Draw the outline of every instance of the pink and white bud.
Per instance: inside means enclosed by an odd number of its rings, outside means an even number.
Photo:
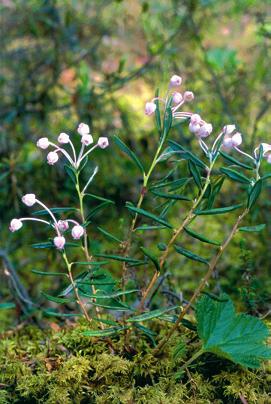
[[[68,221],[64,220],[59,220],[57,223],[57,225],[58,229],[62,232],[66,231],[69,227],[69,225]]]
[[[49,141],[47,137],[45,137],[38,139],[38,140],[36,144],[37,146],[38,147],[45,150],[46,149],[48,148],[50,144],[49,145]]]
[[[230,135],[235,131],[236,127],[235,125],[227,125],[223,127],[223,133],[226,135]]]
[[[71,233],[73,238],[75,239],[79,239],[83,236],[84,232],[84,228],[83,227],[79,225],[75,225],[72,229],[72,232]]]
[[[59,156],[58,156],[57,152],[53,151],[51,152],[49,152],[47,156],[47,161],[49,165],[53,165],[59,160]]]
[[[156,108],[156,104],[153,102],[147,102],[145,106],[145,114],[149,116],[153,114],[155,112]]]
[[[181,77],[177,75],[173,75],[170,80],[170,87],[175,87],[180,86],[182,82],[182,78]]]
[[[88,134],[89,134],[90,130],[88,125],[84,123],[80,123],[77,129],[77,132],[82,136]]]
[[[269,153],[266,157],[267,162],[270,164],[271,164],[271,153]]]
[[[104,149],[109,146],[109,142],[107,137],[99,137],[99,138],[97,143],[100,148]]]
[[[235,133],[232,137],[232,141],[233,147],[237,147],[241,145],[242,141],[242,135],[239,132]]]
[[[266,143],[261,143],[263,150],[263,155],[264,155],[270,151],[271,151],[271,145]]]
[[[189,102],[193,101],[194,99],[194,93],[190,91],[185,91],[184,96],[184,101]]]
[[[18,219],[12,219],[10,223],[9,230],[12,232],[14,232],[20,229],[23,225],[22,221]]]
[[[56,236],[53,241],[56,248],[60,250],[64,248],[66,240],[65,239],[63,236]]]
[[[58,137],[58,142],[62,144],[66,144],[69,143],[70,139],[68,134],[64,133],[60,133],[60,135]]]
[[[190,121],[189,128],[190,132],[195,133],[193,134],[197,134],[198,133],[200,129],[200,125],[198,124],[194,124],[191,122]]]
[[[232,148],[233,146],[232,138],[230,137],[226,137],[228,138],[224,138],[223,142],[223,146],[227,148]]]
[[[27,194],[22,197],[22,202],[29,207],[33,206],[36,202],[36,198],[35,194]]]
[[[88,134],[84,134],[86,135],[82,135],[81,139],[81,143],[85,145],[86,146],[88,146],[93,143],[93,139],[92,135]]]
[[[176,92],[173,94],[173,98],[172,99],[174,104],[178,104],[182,102],[183,98],[182,94],[178,92]]]
[[[195,124],[193,125],[197,124],[200,124],[201,120],[201,118],[199,114],[193,114],[190,119],[190,123]]]
[[[197,134],[200,138],[204,138],[208,137],[211,133],[213,129],[212,125],[208,123],[202,125],[197,133]]]

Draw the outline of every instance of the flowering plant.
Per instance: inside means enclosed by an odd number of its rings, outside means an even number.
[[[91,222],[91,215],[87,215],[84,202],[87,195],[87,191],[98,170],[97,166],[83,187],[80,182],[80,175],[95,148],[106,149],[109,145],[108,137],[100,137],[95,144],[87,124],[81,123],[76,131],[81,137],[81,148],[78,154],[69,135],[62,132],[58,137],[58,144],[53,143],[47,138],[38,139],[37,146],[41,149],[54,148],[47,155],[47,163],[54,166],[62,155],[68,162],[67,171],[73,182],[78,198],[78,207],[70,210],[77,215],[74,219],[58,218],[59,214],[66,213],[69,208],[49,208],[32,193],[23,196],[22,202],[29,207],[39,205],[44,209],[35,212],[35,217],[13,218],[9,226],[12,232],[19,230],[25,221],[32,221],[44,224],[54,233],[54,238],[41,247],[56,248],[62,256],[67,269],[66,275],[69,282],[64,292],[57,297],[43,294],[50,300],[60,304],[77,304],[87,321],[97,321],[100,329],[85,331],[86,336],[106,337],[112,350],[111,336],[124,332],[128,346],[131,332],[145,334],[153,340],[153,331],[142,324],[154,318],[171,321],[172,325],[165,337],[154,348],[154,355],[160,354],[169,339],[179,327],[212,276],[225,250],[238,231],[252,231],[249,227],[240,226],[257,201],[270,174],[262,174],[262,164],[265,160],[271,164],[271,145],[262,142],[251,155],[242,150],[242,136],[236,129],[235,125],[225,125],[213,139],[213,126],[196,113],[182,109],[195,98],[191,91],[177,92],[182,83],[182,77],[174,75],[170,80],[165,99],[158,95],[145,105],[145,115],[155,117],[159,137],[153,158],[147,170],[134,152],[118,137],[114,136],[114,142],[138,168],[142,176],[142,185],[136,205],[128,201],[125,206],[133,216],[127,233],[121,241],[113,234],[100,228],[104,235],[119,243],[119,252],[97,254],[89,249],[88,227]],[[258,320],[247,316],[245,322],[235,314],[227,296],[213,300],[206,297],[196,302],[196,314],[199,337],[203,340],[202,348],[183,365],[187,366],[203,352],[215,352],[245,366],[257,367],[260,360],[269,357],[270,352],[264,344],[268,333],[265,325]],[[174,253],[193,261],[199,266],[206,265],[207,270],[190,299],[179,304],[158,309],[152,309],[152,302],[159,289],[166,270],[171,267],[170,258]],[[190,225],[199,217],[227,214],[238,210],[239,214],[232,228],[222,241],[217,241],[193,230]],[[248,358],[240,354],[241,346],[233,352],[232,347],[219,340],[217,333],[222,326],[216,316],[218,312],[223,316],[223,309],[229,310],[232,324],[236,325],[236,333],[233,337],[237,346],[244,330],[254,326],[254,344],[250,340],[252,352]],[[197,155],[178,142],[168,139],[171,130],[177,123],[187,123],[201,150]],[[225,179],[241,184],[241,202],[230,206],[215,206]],[[144,238],[140,239],[140,249],[135,241],[135,233],[148,231],[167,232],[166,241],[158,244],[159,253],[155,253],[144,245]],[[198,255],[179,244],[183,234],[209,245],[213,256],[209,259]],[[136,278],[136,268],[141,266],[148,271],[148,280],[142,289],[128,287],[130,280]],[[67,251],[72,243],[68,242],[69,232],[72,239],[79,241],[85,261],[72,261]],[[178,203],[187,205],[182,220],[174,226],[167,219],[169,211]],[[169,160],[173,167],[164,178],[153,179],[153,173],[158,164]],[[159,206],[160,212],[146,210],[143,206],[147,194],[166,202]],[[117,280],[103,268],[111,259],[121,263],[121,277]],[[203,322],[204,312],[209,313],[206,321],[216,326],[206,332]],[[217,166],[220,159],[228,163],[227,167]],[[52,315],[66,316],[64,312],[52,311]],[[86,268],[74,277],[74,272],[82,266]],[[150,224],[139,224],[139,219],[150,221]],[[47,215],[49,220],[39,219],[40,215]],[[179,172],[179,164],[188,166]],[[109,203],[106,199],[99,197],[105,203]],[[176,313],[169,317],[168,312]]]

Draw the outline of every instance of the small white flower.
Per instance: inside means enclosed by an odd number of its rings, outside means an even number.
[[[170,80],[170,87],[176,87],[180,86],[182,82],[182,78],[181,77],[177,75],[173,75]]]
[[[53,151],[51,152],[49,152],[47,156],[47,161],[49,165],[53,165],[59,160],[59,156],[58,156],[57,152]]]
[[[213,129],[212,125],[208,123],[204,123],[206,124],[202,125],[197,133],[197,134],[200,138],[204,138],[208,137],[211,133]]]
[[[228,138],[224,138],[223,143],[224,147],[228,148],[232,148],[233,146],[232,138],[230,137],[226,137]]]
[[[60,133],[60,135],[58,137],[58,142],[62,144],[66,144],[70,142],[69,141],[70,139],[68,134],[64,133]]]
[[[84,123],[80,123],[77,129],[77,132],[82,136],[88,134],[89,134],[90,130],[88,125]]]
[[[83,236],[84,232],[84,228],[83,227],[79,225],[75,225],[72,229],[72,232],[71,233],[73,238],[75,239],[79,239]]]
[[[271,144],[263,143],[261,143],[263,150],[263,154],[264,156],[267,152],[271,151]]]
[[[271,153],[269,153],[266,157],[267,162],[270,164],[271,164]]]
[[[241,145],[242,141],[242,135],[239,132],[235,133],[232,137],[232,141],[233,147],[237,147]]]
[[[33,206],[36,202],[36,198],[35,194],[27,194],[22,197],[22,202],[29,207]]]
[[[236,126],[232,124],[233,125],[227,125],[223,127],[223,133],[226,135],[230,135],[235,131],[236,127]]]
[[[93,139],[92,135],[88,134],[84,134],[86,135],[82,135],[81,139],[81,143],[85,145],[86,146],[88,146],[93,143]]]
[[[12,219],[10,223],[9,230],[12,232],[14,232],[20,229],[23,225],[22,221],[18,219],[14,219],[16,218]]]
[[[49,147],[49,141],[47,137],[45,137],[38,139],[38,140],[36,144],[37,146],[38,147],[45,150],[46,149]]]
[[[200,126],[199,124],[195,124],[191,122],[190,121],[189,128],[190,132],[194,133],[194,134],[198,133],[199,129],[200,131]]]
[[[147,102],[145,106],[145,114],[149,116],[153,114],[155,112],[156,108],[156,104],[153,102]]]
[[[201,120],[201,118],[199,114],[193,114],[190,119],[190,122],[193,124],[200,124]]]
[[[65,239],[63,236],[56,236],[53,241],[56,248],[60,250],[64,248],[66,240]]]
[[[173,98],[172,99],[174,104],[178,104],[182,102],[183,98],[182,94],[178,92],[176,92],[173,94]]]
[[[185,91],[184,94],[184,100],[188,102],[192,101],[194,100],[194,96],[193,92],[189,91]]]
[[[109,142],[107,137],[99,137],[99,138],[97,143],[100,148],[104,149],[109,146]]]
[[[57,222],[57,226],[59,230],[63,232],[67,230],[69,228],[69,224],[68,221],[64,220],[60,220]]]

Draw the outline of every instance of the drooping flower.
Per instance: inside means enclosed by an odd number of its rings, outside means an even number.
[[[25,194],[22,198],[22,202],[29,207],[33,206],[36,202],[36,198],[35,194]]]
[[[208,123],[206,123],[202,125],[196,134],[201,138],[205,138],[209,136],[211,133],[213,129],[212,124]]]
[[[198,114],[193,114],[190,119],[190,122],[193,124],[200,124],[201,120],[202,120],[200,115]]]
[[[107,137],[99,137],[98,142],[97,141],[98,146],[102,149],[104,149],[109,146],[109,142]]]
[[[181,77],[177,75],[173,75],[170,80],[170,87],[176,87],[180,86],[182,82],[182,78]]]
[[[227,125],[223,127],[223,132],[227,137],[227,135],[231,135],[236,129],[236,126],[233,124],[229,125]]]
[[[23,225],[22,221],[18,219],[14,218],[15,219],[12,219],[10,223],[9,230],[12,232],[14,232],[20,229]]]
[[[267,162],[270,164],[271,164],[271,153],[269,153],[266,157]]]
[[[69,224],[68,221],[64,220],[60,220],[57,222],[57,226],[59,230],[63,232],[67,230],[69,228]]]
[[[263,150],[263,155],[264,155],[269,152],[271,151],[271,144],[263,143],[261,143]]]
[[[84,232],[84,228],[83,227],[79,225],[75,225],[72,229],[72,232],[71,233],[73,238],[75,239],[79,239],[83,236]]]
[[[51,152],[49,152],[47,156],[47,161],[49,165],[53,165],[59,160],[59,156],[58,156],[57,152],[53,151]]]
[[[77,129],[77,132],[82,136],[90,133],[90,130],[88,125],[84,123],[80,123]]]
[[[38,140],[36,144],[37,146],[38,147],[45,150],[46,149],[48,148],[50,144],[48,138],[46,137],[45,137],[38,139]]]
[[[93,139],[92,135],[88,134],[84,134],[83,136],[82,134],[81,143],[84,144],[86,146],[88,146],[93,143]]]
[[[234,136],[229,137],[225,137],[223,141],[223,145],[228,148],[232,148],[240,146],[242,143],[242,135],[238,132],[233,135]]]
[[[192,91],[185,91],[184,94],[183,99],[184,97],[184,101],[189,102],[193,101],[194,99],[194,95]]]
[[[68,134],[64,133],[60,133],[60,135],[58,137],[58,142],[62,144],[66,144],[70,142],[69,141],[70,139]]]
[[[145,114],[149,116],[153,114],[155,112],[156,108],[156,104],[153,102],[147,102],[145,106]]]
[[[172,99],[174,104],[178,104],[182,102],[183,98],[182,94],[178,92],[176,92],[173,94],[173,98]]]
[[[56,248],[60,250],[64,248],[66,240],[65,239],[63,236],[56,236],[53,241]]]

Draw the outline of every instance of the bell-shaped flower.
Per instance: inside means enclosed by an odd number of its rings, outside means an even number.
[[[64,248],[66,240],[65,239],[63,236],[56,236],[53,241],[56,248],[60,250],[62,250]]]
[[[83,227],[79,225],[75,225],[72,229],[72,232],[71,233],[73,238],[75,239],[79,239],[83,236],[84,232],[84,228]]]
[[[236,130],[236,126],[232,124],[233,125],[227,125],[223,127],[223,132],[225,136],[230,135]]]
[[[177,92],[176,91],[173,95],[172,99],[174,104],[178,104],[182,102],[183,101],[183,97],[181,93]]]
[[[271,164],[271,153],[269,153],[268,155],[267,153],[266,159],[269,164]]]
[[[193,125],[197,124],[200,124],[201,120],[202,120],[199,114],[194,114],[192,115],[191,115],[190,119],[190,123],[195,124]]]
[[[99,137],[98,142],[97,141],[98,146],[102,149],[104,149],[109,146],[109,142],[107,137]]]
[[[38,147],[45,150],[46,149],[48,148],[50,144],[48,138],[46,137],[45,137],[38,139],[38,140],[36,144],[37,146]]]
[[[241,145],[242,141],[242,137],[241,133],[238,132],[236,133],[232,136],[232,141],[233,147],[237,147]]]
[[[12,219],[10,223],[9,230],[12,232],[14,232],[20,229],[23,225],[22,221],[18,219],[14,218],[15,219]]]
[[[59,156],[58,156],[57,152],[53,151],[51,152],[49,152],[47,156],[47,161],[49,165],[53,165],[59,160]]]
[[[90,133],[90,130],[88,125],[84,123],[80,123],[77,129],[77,132],[82,136]]]
[[[60,135],[58,137],[58,142],[62,144],[66,144],[69,143],[70,139],[68,134],[64,133],[60,133]]]
[[[261,143],[263,150],[263,155],[264,155],[269,152],[271,151],[271,144],[263,143]]]
[[[170,87],[176,87],[180,86],[182,82],[182,78],[181,77],[177,75],[173,75],[170,80]]]
[[[22,202],[29,207],[33,206],[36,202],[36,198],[35,194],[25,194],[22,198]]]
[[[145,114],[149,116],[153,114],[156,110],[156,104],[153,102],[147,102],[145,106]]]
[[[85,135],[82,135],[81,139],[81,143],[85,145],[86,146],[88,146],[93,143],[93,139],[92,135],[88,134],[83,134]]]
[[[183,96],[184,100],[184,101],[189,102],[193,101],[194,99],[194,93],[191,91],[185,91]]]
[[[200,125],[196,123],[195,124],[191,122],[189,124],[189,128],[190,132],[196,134],[198,133],[200,129]]]
[[[69,225],[68,221],[64,220],[59,220],[57,223],[57,225],[58,229],[62,232],[66,231],[69,227]]]
[[[206,123],[204,124],[203,124],[200,128],[197,133],[197,136],[201,137],[199,138],[204,138],[208,137],[211,133],[213,129],[212,124]]]

